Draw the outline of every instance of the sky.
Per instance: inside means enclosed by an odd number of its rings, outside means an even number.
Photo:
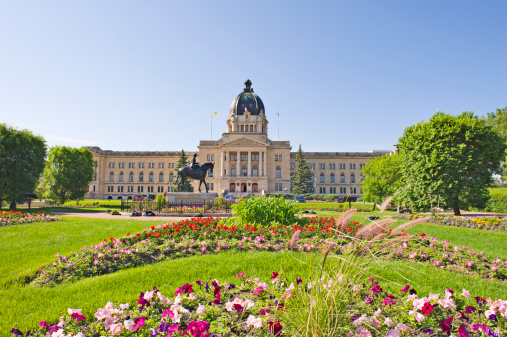
[[[465,110],[484,115],[507,105],[507,36],[507,1],[361,1],[160,1],[116,1],[0,0],[0,122],[44,136],[49,146],[98,146],[105,150],[158,151],[196,151],[200,140],[219,139],[225,130],[231,102],[243,90],[245,79],[250,79],[254,90],[264,103],[269,124],[268,137],[272,140],[289,140],[295,152],[300,143],[304,151],[360,152],[374,150],[392,150],[406,127],[430,118],[437,110],[456,115]]]

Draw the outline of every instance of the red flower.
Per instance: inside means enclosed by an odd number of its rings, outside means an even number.
[[[275,335],[273,336],[277,336],[281,335],[282,327],[279,321],[275,321],[277,322],[269,322],[269,330]]]
[[[435,308],[428,302],[426,302],[423,306],[421,310],[422,314],[426,316],[431,314],[431,311]]]

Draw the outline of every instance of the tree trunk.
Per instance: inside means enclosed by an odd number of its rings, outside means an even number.
[[[10,210],[15,210],[16,208],[16,202],[14,201],[12,202],[11,203],[9,207]]]
[[[376,203],[374,203],[372,211],[375,211],[376,205]]]
[[[2,204],[3,200],[4,199],[0,198],[0,212],[2,209]]]
[[[454,215],[457,216],[461,216],[460,209],[456,207],[453,207]]]

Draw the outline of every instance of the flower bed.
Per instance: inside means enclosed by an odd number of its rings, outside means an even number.
[[[496,217],[475,217],[453,216],[433,216],[433,222],[443,225],[450,226],[469,228],[485,230],[505,232],[507,231],[507,219],[500,219]]]
[[[243,272],[237,275],[238,284],[220,283],[216,280],[200,281],[180,286],[173,296],[166,297],[156,287],[140,294],[139,298],[123,304],[108,303],[87,318],[80,309],[67,309],[67,314],[57,322],[41,321],[38,328],[26,333],[31,336],[74,336],[78,337],[107,335],[112,336],[187,336],[214,337],[235,335],[244,336],[292,336],[297,328],[287,312],[297,310],[306,313],[311,311],[312,297],[317,291],[332,293],[336,286],[345,291],[352,300],[337,317],[342,320],[340,335],[350,337],[386,336],[390,337],[411,336],[501,336],[507,332],[507,301],[500,299],[493,300],[474,297],[465,289],[459,294],[450,289],[445,290],[444,295],[430,293],[427,297],[419,297],[416,291],[407,285],[398,292],[392,293],[382,288],[377,280],[369,279],[370,284],[351,284],[344,275],[338,275],[334,278],[322,278],[317,281],[284,278],[274,271],[270,282],[246,278]],[[15,328],[10,332],[17,336],[24,336],[23,332]],[[308,303],[301,303],[300,298],[309,298]]]
[[[23,213],[20,211],[16,212],[12,211],[4,211],[0,213],[0,226],[6,226],[37,222],[40,221],[50,222],[59,220],[57,216],[52,216],[46,215],[44,211],[39,212],[35,213]]]
[[[393,244],[389,245],[385,243],[377,243],[375,247],[383,247],[381,253],[390,259],[399,259],[432,265],[436,268],[453,270],[465,274],[476,274],[488,279],[507,280],[507,260],[503,261],[499,258],[495,258],[489,257],[482,253],[465,246],[460,246],[453,245],[449,240],[440,240],[433,237],[429,238],[423,233],[416,235],[407,235],[406,240],[398,241],[392,240]]]
[[[114,238],[105,239],[98,244],[85,247],[76,252],[72,252],[67,256],[56,254],[57,260],[50,265],[43,268],[33,279],[31,286],[52,286],[64,282],[71,282],[88,277],[112,273],[118,270],[130,268],[164,260],[194,255],[213,254],[226,250],[247,251],[252,250],[277,251],[289,248],[301,251],[314,251],[338,232],[353,234],[360,228],[361,224],[355,222],[343,225],[337,224],[333,218],[323,218],[319,217],[309,218],[307,225],[300,226],[272,226],[267,228],[252,226],[247,224],[241,227],[229,227],[221,223],[220,219],[208,217],[181,221],[177,223],[153,226],[145,229],[141,232],[127,235],[118,239]],[[297,238],[292,238],[297,230]]]

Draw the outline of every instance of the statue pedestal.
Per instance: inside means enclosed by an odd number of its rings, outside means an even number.
[[[213,202],[216,197],[218,197],[218,193],[205,193],[183,192],[171,192],[167,194],[167,200],[172,203],[179,204],[201,204],[205,202]]]

